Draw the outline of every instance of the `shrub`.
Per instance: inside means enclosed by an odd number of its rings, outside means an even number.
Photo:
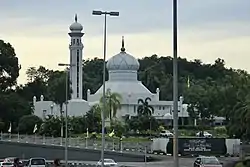
[[[214,130],[216,134],[226,134],[227,132],[227,130],[225,126],[221,126],[219,127],[215,127]]]

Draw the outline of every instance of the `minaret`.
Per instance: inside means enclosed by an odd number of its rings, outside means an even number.
[[[84,34],[82,31],[83,30],[83,26],[79,23],[77,21],[77,15],[75,15],[75,22],[69,27],[70,31],[69,33],[68,33],[71,38],[71,42],[69,46],[70,52],[70,65],[71,63],[70,72],[70,77],[72,93],[71,96],[72,99],[82,99],[82,75],[82,56],[83,46],[81,38]]]

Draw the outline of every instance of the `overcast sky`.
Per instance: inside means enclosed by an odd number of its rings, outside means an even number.
[[[103,49],[103,17],[91,15],[93,9],[111,10],[120,12],[120,17],[108,17],[108,43],[107,47],[108,58],[116,54],[120,51],[121,43],[121,36],[125,35],[125,44],[127,52],[139,58],[156,54],[160,56],[172,56],[172,0],[63,0],[1,0],[0,5],[0,38],[6,42],[10,42],[16,50],[17,55],[22,68],[19,79],[19,83],[25,83],[26,79],[25,72],[28,67],[42,65],[51,69],[58,69],[57,64],[60,62],[65,63],[69,62],[69,52],[68,47],[69,43],[68,28],[73,21],[76,12],[78,15],[78,21],[84,26],[84,59],[98,57],[102,57]],[[179,0],[178,16],[179,36],[179,56],[189,59],[200,59],[204,62],[212,62],[219,57],[226,61],[227,66],[244,69],[250,71],[250,16],[250,0]]]

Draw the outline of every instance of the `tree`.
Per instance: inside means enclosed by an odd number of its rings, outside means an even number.
[[[27,78],[28,78],[28,82],[33,82],[36,78],[36,74],[37,72],[35,67],[29,67],[26,72]]]
[[[47,98],[48,100],[48,90],[47,83],[44,82],[40,79],[38,78],[33,81],[34,82],[29,82],[25,85],[18,86],[16,89],[16,93],[18,94],[28,101],[30,101],[30,103],[35,95],[38,99],[42,94],[46,100]]]
[[[109,118],[110,120],[110,122],[112,122],[112,118],[115,117],[116,117],[117,111],[117,110],[121,108],[121,102],[122,98],[120,94],[113,92],[112,93],[110,89],[108,89],[105,96],[106,98],[106,103],[105,118]],[[100,101],[101,107],[103,104],[103,97],[101,97]]]
[[[62,115],[63,111],[63,104],[66,102],[66,72],[63,72],[55,71],[54,74],[52,74],[50,79],[48,81],[48,86],[49,98],[53,101],[60,106],[60,111]],[[70,84],[68,81],[68,96],[67,98],[70,99],[71,90],[70,88]]]
[[[102,110],[99,104],[95,104],[97,105],[92,106],[90,110],[90,111],[87,112],[85,116],[87,127],[89,130],[89,132],[100,132],[101,130],[101,114]]]
[[[42,135],[50,136],[59,137],[61,134],[61,127],[62,121],[59,117],[49,116],[48,117],[44,119],[46,120],[41,124],[40,130],[39,128],[39,133]]]
[[[16,85],[17,79],[19,75],[19,73],[20,67],[18,63],[18,59],[16,56],[14,48],[12,47],[10,43],[6,43],[2,40],[0,40],[0,80],[0,87],[1,91],[5,91],[8,89],[12,88],[12,86]]]
[[[69,117],[69,126],[74,134],[80,134],[84,132],[86,132],[87,126],[86,117],[82,116],[77,116],[79,117],[72,116],[74,117]]]
[[[189,61],[186,59],[178,58],[179,69],[178,94],[184,96],[184,103],[189,104],[188,111],[191,118],[201,119],[200,124],[209,125],[215,116],[226,117],[227,131],[229,135],[243,138],[250,138],[248,130],[249,124],[249,98],[250,91],[249,87],[250,83],[250,76],[246,71],[227,68],[225,61],[219,58],[213,63],[209,64],[204,63],[200,60],[195,60]],[[45,98],[53,101],[62,106],[65,101],[66,74],[62,71],[53,71],[43,67],[31,68],[27,71],[29,82],[24,85],[16,86],[16,80],[19,74],[19,65],[13,49],[10,44],[1,41],[0,44],[0,86],[1,90],[0,95],[0,123],[4,130],[8,129],[9,122],[13,122],[13,127],[16,128],[20,117],[31,113],[31,104],[33,96],[39,97],[42,93]],[[152,55],[139,60],[140,64],[140,68],[138,72],[139,78],[142,82],[151,92],[155,92],[156,88],[160,88],[160,100],[172,100],[172,94],[173,90],[172,83],[172,76],[173,70],[172,57]],[[95,58],[91,60],[87,60],[83,62],[84,78],[83,84],[84,90],[83,94],[85,98],[87,89],[89,89],[94,93],[101,85],[103,60]],[[86,117],[86,125],[93,131],[100,131],[100,113],[102,102],[99,106],[88,113],[89,121]],[[141,126],[149,126],[141,124],[151,117],[153,110],[145,106],[145,100],[141,99],[139,103],[139,108],[138,113],[145,114],[135,119],[133,125],[135,128]],[[105,117],[111,119],[115,117],[121,103],[121,99],[117,101],[107,98],[107,105],[105,110]],[[191,86],[187,88],[187,80],[188,76],[190,79]],[[75,129],[82,129],[72,122],[72,127],[75,126]],[[76,122],[81,122],[80,118],[74,118]],[[148,100],[146,105],[149,105],[150,100]]]
[[[83,77],[83,97],[86,98],[87,92],[88,89],[90,89],[93,93],[94,91],[95,93],[102,84],[103,69],[102,71],[103,64],[103,59],[96,58],[89,60],[83,60],[83,72],[84,70]],[[106,80],[108,76],[108,74],[107,69],[106,71]]]
[[[114,130],[115,136],[120,137],[121,138],[124,134],[126,131],[126,126],[121,122],[117,120],[113,120],[115,121],[112,121],[111,126],[111,128],[109,129]]]
[[[36,124],[39,128],[42,123],[42,119],[34,115],[26,115],[22,116],[19,120],[18,129],[19,133],[24,134],[33,134],[33,131]]]
[[[46,83],[49,80],[50,76],[53,72],[52,70],[49,70],[42,66],[38,66],[40,67],[37,69],[34,67],[29,67],[26,72],[27,78],[28,78],[28,82],[32,82],[36,80],[37,79],[38,79]]]
[[[135,131],[139,130],[140,132],[149,130],[154,131],[158,130],[158,129],[160,125],[156,118],[154,117],[153,117],[145,115],[138,115],[137,117],[133,117],[130,119],[126,121],[126,123],[131,130]],[[150,133],[151,135],[151,132]]]
[[[154,112],[154,108],[153,107],[149,105],[149,101],[151,101],[151,98],[147,97],[145,100],[141,99],[138,99],[138,103],[139,105],[137,109],[138,116],[139,115],[151,116]]]
[[[13,92],[13,93],[4,94],[0,94],[0,117],[5,124],[5,128],[3,128],[7,131],[9,124],[9,122],[11,122],[13,126],[12,125],[14,132],[16,127],[17,129],[19,118],[20,118],[24,115],[28,115],[32,113],[31,104],[27,101],[21,97],[17,94]]]

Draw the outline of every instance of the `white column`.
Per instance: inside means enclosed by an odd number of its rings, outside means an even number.
[[[87,91],[87,101],[91,100],[90,99],[89,100],[91,92],[89,88]]]

